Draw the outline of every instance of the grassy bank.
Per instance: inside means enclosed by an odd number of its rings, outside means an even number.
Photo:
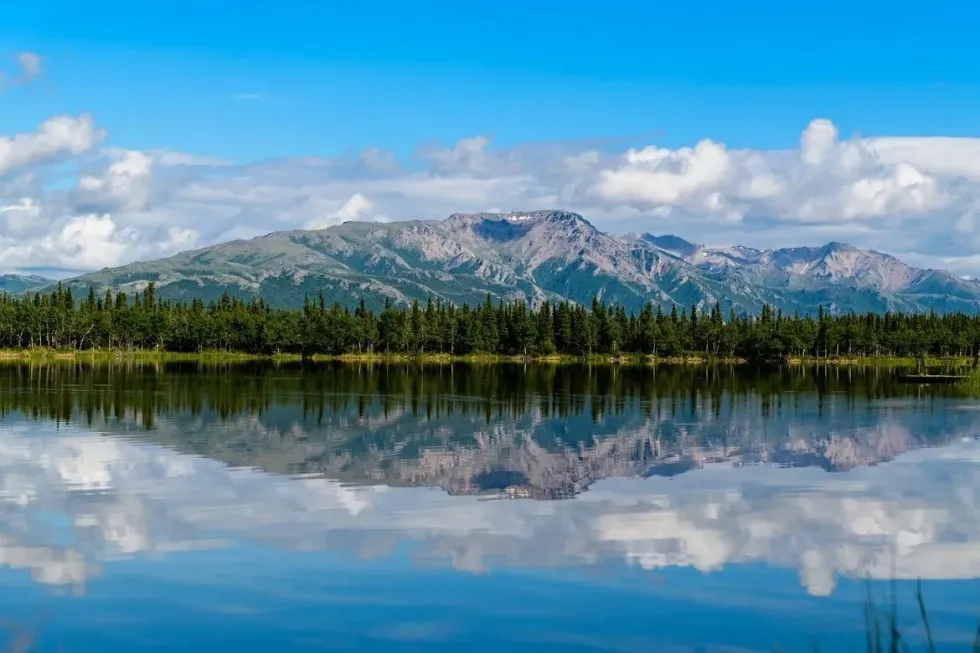
[[[431,364],[466,363],[477,364],[524,363],[558,364],[587,362],[593,364],[632,364],[675,363],[704,364],[712,360],[701,357],[686,357],[656,358],[649,356],[626,355],[622,356],[598,355],[583,357],[558,355],[542,356],[517,356],[482,354],[456,355],[441,353],[410,354],[400,353],[362,353],[358,354],[326,355],[318,354],[309,359],[318,362],[374,363],[379,364],[402,363]],[[21,350],[0,350],[0,361],[69,361],[92,362],[133,361],[160,362],[231,362],[264,361],[297,362],[304,360],[299,354],[280,354],[268,355],[215,351],[185,353],[154,350],[60,350],[36,348]]]
[[[868,365],[898,367],[914,367],[919,363],[915,357],[874,356],[849,357],[790,357],[787,362],[792,365],[819,365],[864,366]],[[924,366],[929,368],[942,367],[970,367],[973,361],[971,357],[928,357],[923,359]]]
[[[62,350],[36,348],[21,350],[0,350],[0,361],[21,362],[51,362],[62,361],[95,362],[131,361],[144,362],[240,362],[266,360],[300,361],[301,357],[297,355],[280,355],[268,356],[219,351],[207,351],[191,353],[171,352],[155,350]]]
[[[585,363],[600,365],[640,365],[667,364],[671,365],[746,364],[752,362],[743,358],[696,355],[661,357],[638,354],[623,354],[618,356],[599,354],[583,357],[560,355],[538,356],[511,356],[486,354],[456,355],[441,353],[409,354],[401,353],[360,353],[362,354],[314,355],[313,361],[387,364],[397,363],[433,364],[466,363],[476,364],[521,363],[564,364]],[[59,350],[42,348],[19,350],[0,350],[0,361],[53,361],[104,362],[123,361],[146,362],[193,362],[226,363],[258,361],[299,362],[303,358],[297,354],[262,355],[213,350],[189,353],[171,352],[159,350]],[[785,360],[784,364],[799,366],[823,365],[848,366],[913,367],[917,365],[916,359],[911,357],[793,357]],[[923,363],[930,368],[963,368],[972,365],[972,359],[965,357],[927,358]]]

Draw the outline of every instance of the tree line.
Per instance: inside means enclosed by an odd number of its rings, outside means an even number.
[[[691,355],[753,358],[781,356],[963,356],[975,353],[980,343],[980,317],[960,313],[940,314],[833,314],[821,308],[816,316],[787,315],[766,305],[758,316],[724,314],[718,303],[708,310],[672,305],[667,309],[649,302],[640,312],[594,299],[589,307],[569,302],[543,302],[534,307],[524,302],[485,301],[477,305],[456,305],[432,299],[404,306],[387,303],[381,311],[369,310],[362,301],[357,306],[327,305],[322,294],[305,300],[302,309],[280,309],[259,298],[244,300],[227,294],[206,305],[199,299],[188,302],[159,298],[152,282],[141,292],[97,295],[92,287],[81,301],[61,285],[51,292],[20,296],[0,295],[0,349],[49,348],[63,350],[161,350],[173,352],[223,351],[256,354],[334,355],[364,353],[405,354],[593,355],[630,353],[668,357]]]

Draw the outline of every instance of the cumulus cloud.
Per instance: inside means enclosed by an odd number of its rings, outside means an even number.
[[[104,137],[104,132],[95,126],[93,118],[89,115],[82,115],[77,117],[65,115],[52,118],[40,124],[34,132],[5,137],[0,137],[0,177],[13,171],[86,153]]]
[[[733,165],[732,159],[724,147],[709,140],[701,141],[695,148],[684,148],[674,151],[653,146],[638,150],[632,150],[625,155],[624,165],[614,169],[602,171],[597,189],[600,195],[615,202],[630,202],[657,207],[662,206],[680,206],[697,198],[707,206],[714,204],[719,186],[729,173]]]
[[[0,137],[0,181],[3,224],[24,226],[25,206],[30,203],[34,224],[18,235],[35,239],[17,246],[39,249],[42,239],[58,232],[67,217],[106,214],[119,231],[130,230],[116,261],[122,263],[188,243],[203,247],[229,238],[250,237],[282,229],[321,228],[347,220],[438,219],[457,211],[518,210],[556,207],[579,211],[601,228],[615,232],[640,231],[676,234],[712,245],[743,244],[758,247],[812,245],[840,239],[895,254],[917,264],[949,268],[961,274],[980,274],[975,252],[980,244],[980,138],[844,137],[829,119],[817,119],[802,128],[795,147],[782,150],[733,149],[713,138],[675,148],[652,142],[618,152],[597,148],[595,144],[553,143],[497,148],[487,136],[474,136],[447,147],[426,147],[406,161],[378,148],[336,157],[309,157],[241,163],[171,151],[94,150],[105,135],[89,116],[51,118],[31,133]],[[45,184],[45,177],[33,174],[39,166],[71,160],[81,169],[66,192],[64,183]],[[48,266],[63,266],[67,262],[53,257]]]
[[[829,120],[817,119],[801,133],[798,150],[787,153],[771,153],[731,149],[707,139],[693,147],[675,150],[653,147],[629,151],[618,166],[602,171],[596,190],[603,199],[613,204],[624,203],[643,209],[737,220],[765,218],[785,222],[822,223],[845,223],[923,216],[950,208],[955,196],[947,192],[942,181],[897,156],[889,163],[879,156],[871,142],[857,138],[841,141],[836,127]]]
[[[42,213],[42,209],[34,199],[29,197],[24,197],[14,202],[0,207],[0,223],[1,227],[0,235],[16,235],[24,233],[37,225],[37,221]]]
[[[306,226],[310,229],[323,229],[332,225],[348,221],[366,219],[373,206],[370,200],[360,193],[355,193],[337,209],[329,212],[323,217],[315,219]]]
[[[12,268],[49,267],[54,261],[60,267],[70,270],[90,270],[119,264],[127,254],[138,249],[138,232],[132,227],[119,227],[108,214],[89,214],[67,218],[59,221],[35,242],[25,242],[21,239],[0,236],[0,265]]]
[[[116,210],[139,211],[146,209],[149,197],[152,160],[149,156],[138,151],[127,151],[100,176],[84,175],[79,178],[78,183],[79,201],[84,204],[100,207],[104,210]]]

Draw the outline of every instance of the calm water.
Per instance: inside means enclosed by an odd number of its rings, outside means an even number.
[[[894,586],[901,629],[915,650],[924,650],[914,579],[922,584],[939,650],[971,650],[980,608],[980,403],[952,388],[899,385],[889,370],[696,368],[643,369],[536,366],[101,366],[0,364],[0,644],[38,651],[220,650],[615,651],[810,651],[865,650],[865,604],[870,593],[884,613]]]

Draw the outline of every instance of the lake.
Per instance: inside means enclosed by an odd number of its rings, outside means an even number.
[[[894,370],[879,368],[634,367],[559,365],[387,365],[5,364],[0,366],[0,643],[18,651],[313,651],[317,650],[444,651],[815,651],[864,651],[869,609],[885,631],[893,599],[898,628],[913,650],[926,650],[926,633],[915,596],[919,578],[937,651],[972,650],[980,611],[980,403],[956,387],[898,384]]]

